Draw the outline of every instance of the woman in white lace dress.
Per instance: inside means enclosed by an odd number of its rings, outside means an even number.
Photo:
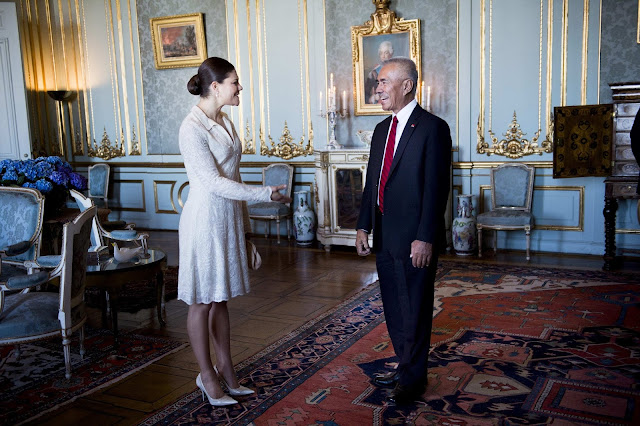
[[[178,298],[189,304],[187,327],[191,344],[200,368],[196,383],[212,405],[229,405],[238,402],[223,392],[219,380],[226,384],[232,397],[254,393],[251,389],[239,386],[230,356],[230,329],[227,302],[230,298],[249,292],[249,283],[245,236],[251,229],[245,201],[291,201],[279,192],[284,186],[262,187],[246,185],[241,182],[239,169],[242,147],[233,125],[221,110],[224,105],[239,106],[239,93],[242,89],[233,65],[221,58],[212,57],[204,61],[187,85],[189,92],[201,98],[184,120],[179,131],[179,143],[190,185],[188,197],[180,219],[179,230],[179,255]],[[212,363],[208,342],[211,335],[216,356],[216,367]]]

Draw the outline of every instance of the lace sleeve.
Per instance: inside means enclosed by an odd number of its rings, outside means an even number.
[[[270,201],[271,191],[270,187],[247,185],[222,176],[207,142],[207,136],[193,123],[187,121],[180,127],[179,142],[180,149],[189,179],[197,179],[201,184],[202,188],[211,193],[229,199],[245,201]]]

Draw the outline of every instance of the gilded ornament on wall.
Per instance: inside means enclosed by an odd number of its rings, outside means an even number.
[[[490,129],[489,132],[492,142],[491,146],[486,142],[482,133],[482,127],[479,119],[477,130],[478,137],[477,152],[481,154],[494,155],[502,155],[512,159],[520,158],[526,155],[530,155],[535,154],[542,155],[543,152],[550,153],[553,149],[552,143],[548,140],[544,140],[539,147],[537,142],[541,132],[541,128],[537,131],[531,141],[524,138],[525,134],[521,129],[520,125],[517,121],[516,112],[514,111],[513,118],[507,130],[503,135],[504,139],[499,140]]]
[[[117,157],[121,157],[125,156],[125,150],[124,145],[116,140],[113,146],[111,141],[110,141],[105,128],[102,139],[99,146],[94,139],[93,145],[89,144],[88,151],[88,157],[98,157],[104,160],[108,160]]]
[[[259,136],[261,143],[260,155],[272,156],[276,156],[286,160],[301,156],[313,155],[313,148],[312,144],[313,136],[313,130],[310,126],[309,139],[305,147],[304,142],[304,137],[301,137],[300,143],[294,143],[286,121],[285,120],[283,134],[279,139],[280,143],[276,144],[270,136],[268,137],[272,148],[267,148],[267,144],[264,138],[262,127],[260,126]]]

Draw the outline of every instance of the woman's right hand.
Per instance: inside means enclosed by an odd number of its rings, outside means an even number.
[[[288,186],[284,184],[283,185],[271,186],[270,188],[272,189],[271,200],[274,201],[284,203],[291,203],[292,199],[289,197],[280,193],[279,191],[286,188]]]

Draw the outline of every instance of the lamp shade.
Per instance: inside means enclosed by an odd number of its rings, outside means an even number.
[[[56,90],[54,91],[47,91],[47,94],[53,99],[57,101],[63,101],[70,100],[74,94],[74,92],[73,91],[63,90]]]

